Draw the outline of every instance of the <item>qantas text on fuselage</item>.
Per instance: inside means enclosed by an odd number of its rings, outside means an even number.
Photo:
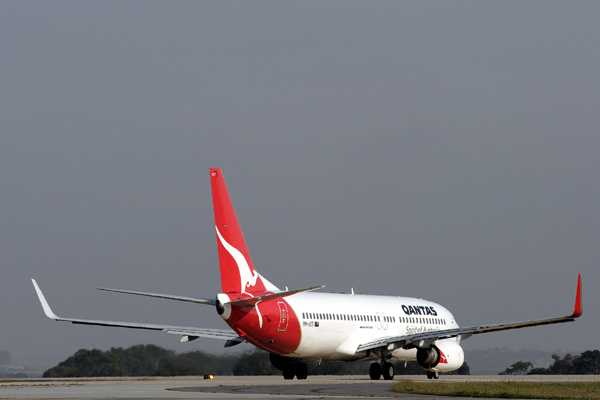
[[[182,336],[180,341],[185,342],[202,337],[222,339],[227,347],[247,342],[269,352],[272,364],[281,370],[285,379],[306,379],[309,370],[323,359],[349,361],[372,360],[369,373],[371,379],[392,379],[394,375],[392,360],[417,361],[427,372],[429,378],[439,378],[439,372],[456,370],[462,366],[465,356],[459,342],[473,335],[498,331],[573,321],[582,314],[581,291],[581,276],[578,277],[575,306],[572,314],[566,316],[509,323],[464,327],[459,327],[452,313],[440,304],[408,297],[362,295],[316,292],[322,285],[296,290],[281,290],[259,273],[253,264],[221,170],[211,167],[210,174],[221,280],[221,292],[211,299],[126,290],[100,288],[101,290],[190,302],[212,306],[231,329],[217,329],[59,317],[51,309],[36,281],[32,281],[45,313],[51,319],[81,324],[155,330]]]

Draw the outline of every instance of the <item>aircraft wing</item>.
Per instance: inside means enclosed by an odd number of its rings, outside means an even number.
[[[443,330],[418,333],[410,335],[383,338],[370,342],[359,345],[356,352],[385,347],[389,350],[393,350],[399,348],[410,348],[414,347],[425,348],[430,347],[432,343],[438,340],[458,337],[462,340],[466,339],[472,335],[486,333],[544,325],[568,322],[571,322],[582,315],[581,284],[581,275],[579,275],[577,289],[575,305],[573,313],[567,316],[536,320],[487,325],[475,326]]]
[[[93,325],[141,329],[160,331],[173,334],[182,335],[182,342],[193,340],[199,337],[214,338],[228,340],[239,340],[239,335],[230,330],[176,326],[152,324],[125,322],[68,318],[59,317],[53,312],[43,294],[36,281],[31,279],[41,304],[45,313],[48,318],[58,321],[64,321],[76,324]]]
[[[98,288],[98,290],[138,295],[152,297],[174,300],[189,302],[208,305],[216,305],[216,299],[210,299],[190,297],[181,296],[164,294],[134,291],[116,289],[102,288]]]

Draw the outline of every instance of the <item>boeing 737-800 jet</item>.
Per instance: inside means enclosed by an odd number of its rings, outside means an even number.
[[[271,363],[282,371],[285,379],[307,379],[309,365],[314,364],[314,360],[339,360],[343,361],[374,360],[370,367],[370,379],[394,379],[394,367],[390,360],[417,361],[427,372],[428,378],[439,378],[439,372],[452,371],[462,366],[465,357],[459,342],[473,335],[512,329],[575,321],[582,313],[581,288],[581,275],[578,279],[574,312],[567,316],[510,323],[465,327],[459,327],[452,313],[441,305],[418,298],[314,292],[319,286],[296,290],[281,290],[257,272],[251,259],[220,168],[211,168],[210,173],[222,288],[215,298],[200,298],[124,290],[100,288],[109,291],[212,305],[231,329],[226,330],[59,317],[53,312],[35,280],[32,281],[46,316],[55,320],[83,324],[155,330],[180,335],[182,343],[202,337],[224,339],[226,347],[248,342],[270,353]]]

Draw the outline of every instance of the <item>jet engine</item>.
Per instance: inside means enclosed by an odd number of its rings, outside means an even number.
[[[417,361],[419,365],[428,370],[438,371],[443,372],[452,371],[460,368],[464,361],[464,351],[458,343],[449,339],[444,339],[435,342],[430,348],[419,348],[417,351]]]

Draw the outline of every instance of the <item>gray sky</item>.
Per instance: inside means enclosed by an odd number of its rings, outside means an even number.
[[[181,351],[200,349],[220,352],[224,343],[212,339],[179,345],[178,337],[158,333],[54,323],[44,317],[29,279],[35,276],[58,315],[226,328],[211,307],[99,292],[96,286],[210,297],[220,290],[208,167],[222,167],[254,261],[260,272],[277,285],[298,288],[324,283],[329,290],[422,297],[446,305],[463,325],[521,320],[569,314],[573,308],[577,272],[584,276],[584,316],[578,323],[478,336],[465,341],[465,348],[504,347],[578,351],[597,348],[600,260],[600,111],[600,4],[596,2],[53,2],[3,1],[0,5],[0,259],[2,264],[0,349],[9,350],[14,357],[66,357],[79,349],[154,343]]]

